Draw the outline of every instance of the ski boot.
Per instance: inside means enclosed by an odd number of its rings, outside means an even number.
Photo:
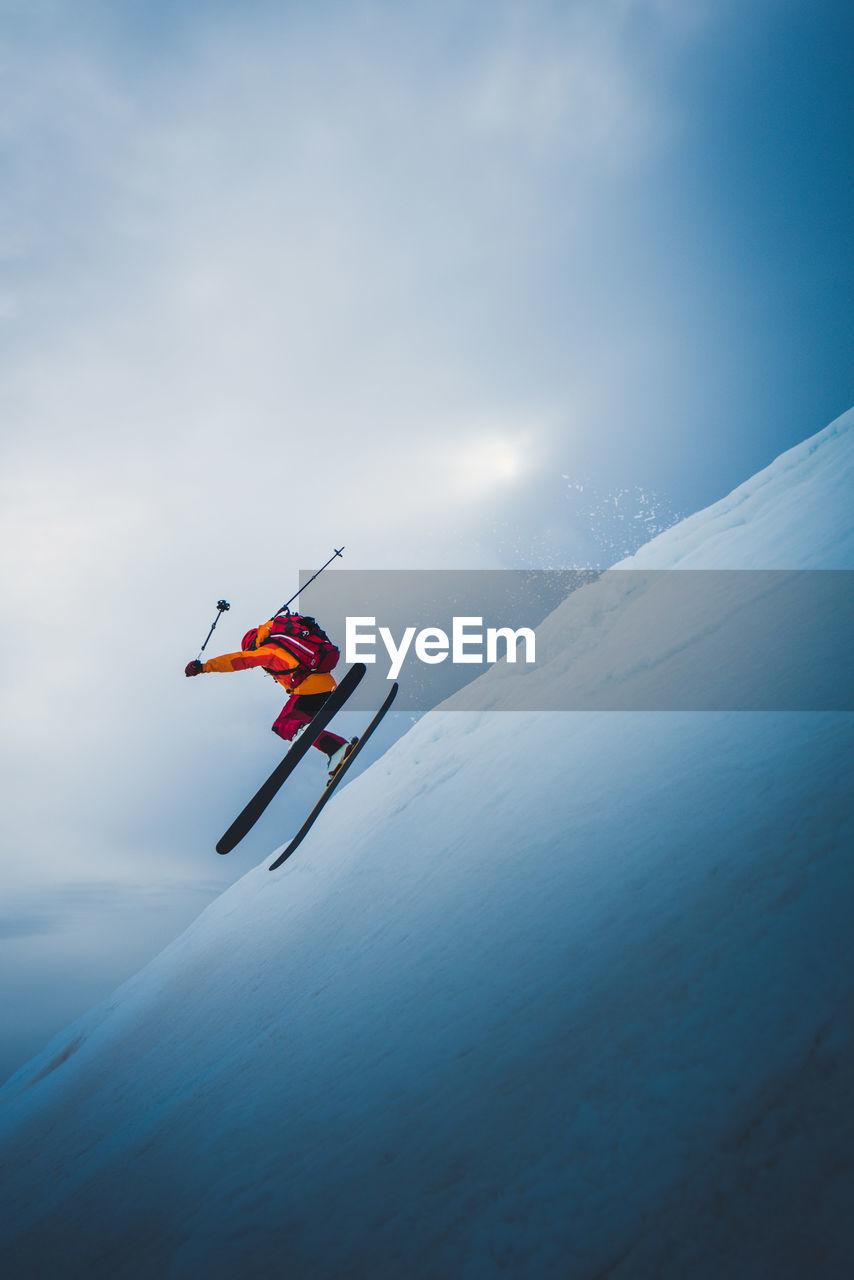
[[[341,746],[329,754],[329,779],[334,778],[344,762],[349,756],[357,742],[358,738],[354,737],[351,741],[342,743]]]

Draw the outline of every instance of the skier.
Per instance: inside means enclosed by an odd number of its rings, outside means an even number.
[[[290,697],[272,726],[272,731],[287,742],[293,741],[318,711],[336,685],[331,672],[341,655],[311,617],[288,613],[279,615],[246,633],[243,638],[240,652],[221,655],[202,662],[196,658],[185,666],[185,676],[190,677],[205,673],[225,673],[260,666],[288,692]],[[328,756],[330,777],[334,776],[353,748],[356,738],[351,742],[328,730],[323,730],[313,745]]]

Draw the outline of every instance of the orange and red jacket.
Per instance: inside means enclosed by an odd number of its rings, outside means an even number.
[[[301,668],[297,659],[276,643],[265,643],[271,625],[269,621],[258,628],[258,633],[255,647],[250,650],[227,654],[209,659],[203,665],[202,670],[206,673],[225,673],[260,666],[290,693],[296,692],[300,695],[313,694],[330,691],[336,687],[336,682],[331,673],[310,673],[294,688],[291,683],[294,673]]]

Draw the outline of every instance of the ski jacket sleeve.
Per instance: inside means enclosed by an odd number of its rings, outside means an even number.
[[[225,673],[259,666],[278,674],[285,674],[295,669],[299,665],[297,659],[277,645],[263,645],[255,649],[222,655],[207,660],[203,665],[203,672],[208,673]]]
[[[277,644],[262,645],[256,649],[221,655],[207,660],[202,667],[204,673],[225,673],[260,667],[267,671],[290,693],[295,692],[288,678],[300,665],[296,658]],[[328,692],[336,688],[336,681],[330,673],[312,673],[300,680],[296,690],[300,695]]]

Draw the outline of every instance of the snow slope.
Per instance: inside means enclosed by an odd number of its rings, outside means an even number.
[[[24,1067],[0,1093],[0,1260],[14,1277],[522,1277],[634,1280],[638,1277],[841,1277],[854,1271],[847,1210],[854,1192],[852,849],[852,715],[843,713],[447,712],[429,714],[373,767],[342,790],[297,856],[272,876],[264,862],[222,896],[158,958]],[[854,568],[854,411],[710,508],[658,537],[624,568]],[[563,671],[590,640],[572,626],[560,652]],[[552,642],[571,612],[569,601],[544,623]],[[513,675],[496,670],[483,677],[497,693]]]

